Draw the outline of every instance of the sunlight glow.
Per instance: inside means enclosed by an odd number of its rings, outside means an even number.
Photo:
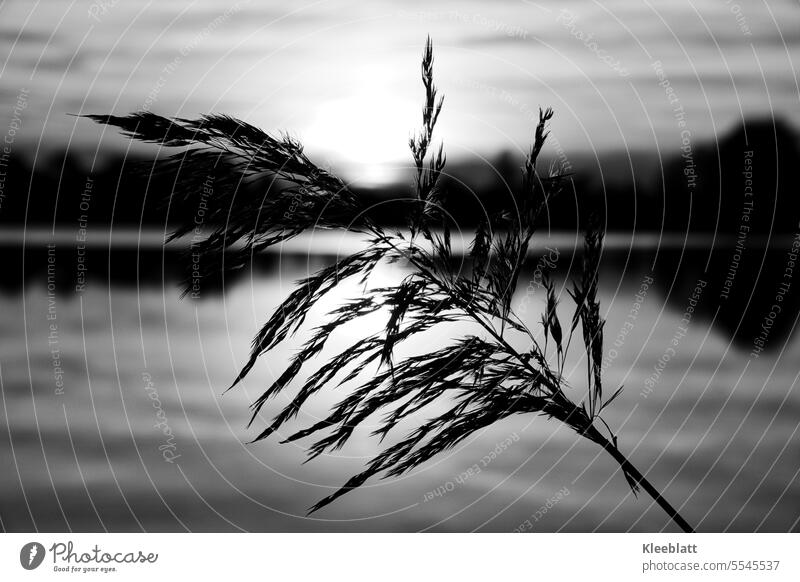
[[[376,81],[376,76],[371,72],[363,76],[369,83],[355,87],[352,94],[344,98],[323,103],[317,108],[310,126],[304,136],[305,143],[311,148],[330,154],[335,161],[341,161],[347,168],[352,179],[371,185],[377,185],[390,182],[397,178],[401,168],[411,162],[408,144],[409,138],[418,123],[419,108],[413,103],[401,99],[385,90],[386,85]]]

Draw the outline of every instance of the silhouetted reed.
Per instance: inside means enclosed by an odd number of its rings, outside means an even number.
[[[545,280],[546,306],[542,319],[544,345],[511,308],[512,296],[542,209],[564,186],[566,175],[556,167],[542,175],[536,167],[553,110],[540,111],[533,144],[524,163],[522,189],[515,195],[513,205],[484,218],[477,227],[470,249],[468,273],[452,269],[450,235],[439,178],[447,162],[441,146],[431,154],[434,130],[443,105],[433,81],[433,49],[429,38],[423,54],[421,74],[425,92],[421,131],[409,140],[415,168],[415,204],[405,233],[389,233],[369,219],[353,193],[336,176],[309,161],[299,143],[287,136],[273,137],[248,124],[226,116],[210,115],[196,120],[168,119],[146,112],[123,117],[89,116],[97,122],[119,127],[132,138],[187,150],[154,164],[153,171],[164,174],[179,173],[172,199],[196,200],[201,183],[223,158],[236,169],[215,177],[214,195],[208,200],[207,222],[217,226],[193,251],[201,255],[202,276],[210,276],[220,269],[244,267],[253,253],[317,227],[347,229],[364,235],[367,246],[304,280],[275,311],[253,340],[251,355],[231,387],[242,381],[260,357],[297,332],[311,308],[346,279],[357,278],[365,284],[381,262],[404,262],[412,271],[397,285],[375,288],[334,308],[264,393],[252,405],[251,425],[269,400],[292,384],[303,368],[319,355],[337,328],[383,309],[388,315],[385,328],[337,352],[303,382],[291,401],[253,440],[265,439],[296,416],[308,399],[330,384],[356,384],[323,420],[285,438],[284,443],[316,436],[309,448],[311,458],[342,447],[367,419],[383,412],[373,435],[383,439],[398,424],[436,401],[447,402],[448,411],[427,420],[373,458],[364,470],[310,509],[313,513],[377,475],[396,476],[409,471],[480,430],[511,415],[533,413],[562,422],[581,436],[601,446],[616,460],[634,493],[642,486],[685,532],[692,529],[619,450],[616,437],[599,415],[621,392],[605,398],[601,375],[603,325],[597,295],[603,233],[595,224],[586,231],[582,275],[569,292],[576,306],[566,338],[558,315],[555,285]],[[471,322],[481,333],[465,335],[424,354],[396,358],[395,347],[435,326],[454,322]],[[579,325],[587,360],[587,391],[584,399],[570,397],[563,371],[571,341]],[[176,238],[193,230],[188,223],[174,233]],[[369,368],[378,370],[364,381],[362,373]],[[554,351],[556,367],[549,365],[548,353]]]

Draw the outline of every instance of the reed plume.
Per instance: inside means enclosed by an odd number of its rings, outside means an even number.
[[[253,425],[268,402],[292,384],[304,368],[315,360],[337,328],[379,311],[387,312],[386,327],[338,351],[303,381],[291,401],[253,439],[258,442],[283,428],[317,392],[331,385],[356,384],[320,421],[288,436],[283,442],[314,438],[308,449],[311,458],[341,448],[367,419],[383,412],[373,435],[383,440],[397,425],[435,402],[446,403],[446,411],[426,421],[375,456],[361,472],[309,509],[314,513],[375,476],[391,477],[405,473],[454,446],[477,431],[512,415],[537,414],[562,423],[611,454],[634,493],[643,487],[685,532],[692,528],[619,450],[617,439],[600,415],[622,390],[606,398],[601,375],[603,324],[597,296],[603,232],[595,223],[586,231],[582,275],[569,292],[576,306],[569,327],[559,321],[555,285],[545,280],[546,306],[542,318],[544,344],[513,310],[510,302],[543,209],[563,188],[568,177],[557,167],[542,174],[536,164],[547,138],[552,109],[541,110],[531,146],[522,169],[522,187],[510,205],[480,220],[470,247],[468,272],[456,271],[451,267],[450,231],[444,207],[446,200],[439,179],[447,163],[442,145],[434,147],[434,133],[443,104],[433,80],[433,47],[429,38],[423,53],[421,77],[425,92],[421,129],[408,141],[415,168],[415,198],[406,233],[390,233],[370,219],[356,196],[335,175],[317,166],[304,153],[301,144],[287,136],[272,136],[244,122],[217,114],[194,119],[169,119],[147,112],[122,117],[91,115],[94,121],[119,128],[132,138],[183,150],[155,163],[151,171],[176,178],[171,200],[194,201],[204,177],[215,176],[207,217],[215,227],[192,251],[200,255],[203,277],[245,266],[251,255],[314,228],[348,229],[364,236],[365,247],[299,282],[296,288],[267,320],[253,341],[251,353],[231,388],[249,373],[259,358],[293,335],[302,326],[310,309],[347,278],[366,282],[380,263],[403,262],[412,272],[396,285],[374,288],[333,308],[280,374],[251,405]],[[423,354],[397,358],[396,347],[438,325],[467,321],[480,333],[466,334]],[[576,398],[563,377],[567,353],[578,326],[587,358],[586,398]],[[179,238],[194,229],[187,223],[172,235]],[[378,370],[364,382],[362,371]],[[548,356],[554,352],[556,365],[552,368]],[[513,347],[524,337],[526,348]]]

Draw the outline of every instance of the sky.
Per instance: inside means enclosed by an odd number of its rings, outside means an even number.
[[[491,158],[504,150],[523,152],[531,140],[538,106],[553,106],[551,153],[564,156],[631,150],[675,154],[687,138],[698,143],[724,134],[746,118],[776,116],[800,128],[800,93],[796,71],[800,56],[800,3],[795,0],[732,0],[482,1],[303,1],[283,2],[187,0],[155,1],[133,0],[4,0],[0,6],[0,80],[0,131],[12,135],[14,149],[37,157],[68,147],[103,155],[129,147],[125,140],[68,113],[124,113],[144,109],[168,116],[190,117],[209,112],[228,113],[273,132],[286,131],[301,139],[314,159],[366,184],[390,181],[409,160],[407,140],[419,122],[422,92],[418,65],[427,34],[435,45],[435,77],[446,102],[437,133],[451,159]]]

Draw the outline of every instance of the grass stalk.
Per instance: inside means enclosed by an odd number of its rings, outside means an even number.
[[[604,393],[601,369],[604,321],[600,315],[598,289],[604,232],[594,223],[586,231],[582,275],[569,292],[576,308],[568,326],[560,322],[555,286],[546,279],[546,307],[541,320],[544,341],[512,310],[511,301],[542,211],[569,178],[557,167],[542,176],[536,164],[547,139],[552,110],[542,109],[522,171],[522,187],[512,202],[479,222],[470,248],[468,273],[453,271],[446,194],[439,180],[447,162],[442,146],[434,148],[434,132],[443,104],[433,80],[433,46],[429,38],[423,52],[421,78],[425,93],[421,130],[408,141],[415,167],[415,204],[408,217],[408,235],[387,232],[372,220],[356,195],[334,174],[317,166],[306,156],[300,143],[285,135],[276,137],[235,118],[214,114],[195,119],[168,119],[146,111],[125,116],[95,115],[90,119],[119,128],[132,138],[180,149],[177,154],[150,164],[148,171],[169,177],[175,186],[166,201],[171,204],[196,204],[212,175],[214,196],[202,198],[211,233],[192,247],[186,289],[229,270],[245,267],[253,254],[312,229],[323,228],[346,229],[364,236],[366,247],[298,282],[297,287],[271,315],[253,340],[251,353],[230,388],[245,379],[261,357],[292,337],[303,325],[309,310],[345,280],[357,277],[366,291],[332,309],[278,376],[251,405],[251,425],[262,419],[265,406],[279,393],[296,388],[295,396],[252,440],[257,442],[283,430],[313,396],[328,387],[345,384],[352,387],[321,421],[283,437],[283,443],[316,437],[307,449],[311,458],[343,447],[368,418],[383,413],[372,435],[383,439],[405,419],[422,417],[416,429],[375,456],[363,470],[309,510],[316,512],[374,476],[391,477],[410,471],[480,430],[515,414],[536,414],[558,421],[601,447],[616,461],[633,493],[642,487],[684,532],[693,529],[617,447],[617,438],[601,414],[622,392]],[[351,343],[322,364],[301,383],[296,380],[309,363],[316,360],[338,328],[378,311],[387,313],[385,329]],[[435,326],[466,321],[481,331],[418,355],[397,358],[395,347],[413,338],[425,343],[425,333]],[[586,355],[586,397],[578,398],[563,376],[567,355],[575,335],[580,335]],[[396,285],[369,287],[372,272],[381,262],[407,264],[412,272]],[[434,402],[450,407],[440,416],[423,417]],[[194,231],[194,223],[181,225],[172,236],[179,237]],[[549,365],[548,355],[555,355],[555,370]]]

